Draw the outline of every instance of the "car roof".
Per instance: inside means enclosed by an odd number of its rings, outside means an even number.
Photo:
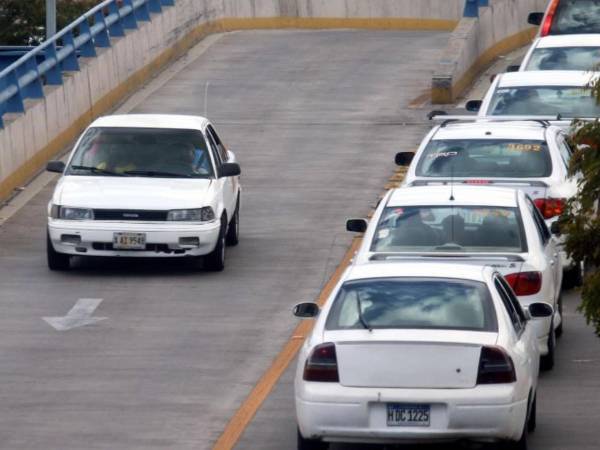
[[[498,88],[528,86],[577,86],[582,87],[587,86],[592,79],[599,75],[588,71],[560,71],[548,70],[546,71],[528,71],[504,73],[499,75]]]
[[[566,35],[552,35],[538,38],[534,44],[536,48],[545,48],[568,47],[600,47],[600,34],[568,34]]]
[[[458,264],[455,262],[432,262],[422,261],[416,262],[412,260],[395,262],[388,261],[382,262],[370,262],[366,264],[356,264],[349,267],[344,277],[344,282],[363,279],[405,277],[447,278],[480,281],[485,281],[487,276],[495,270],[490,267],[483,267],[478,265]]]
[[[519,139],[546,140],[545,133],[546,127],[537,122],[531,121],[511,121],[497,122],[480,120],[480,121],[465,123],[450,123],[444,126],[439,126],[431,140],[458,139]]]
[[[465,185],[429,185],[425,186],[404,187],[393,189],[387,203],[387,207],[416,206],[463,206],[516,207],[518,203],[515,189],[506,187],[479,186]],[[452,194],[454,200],[450,200]]]
[[[127,114],[125,115],[112,115],[100,117],[93,122],[89,127],[123,127],[146,128],[181,129],[189,129],[202,130],[208,124],[208,120],[202,116],[179,115],[157,114]]]

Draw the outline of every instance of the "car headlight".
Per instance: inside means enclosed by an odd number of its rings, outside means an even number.
[[[82,208],[78,208],[59,206],[58,217],[64,220],[94,220],[94,214],[92,209]]]
[[[207,222],[215,220],[215,215],[214,210],[210,207],[202,207],[204,208],[195,209],[173,210],[168,212],[167,219],[169,221],[179,221],[202,222]]]

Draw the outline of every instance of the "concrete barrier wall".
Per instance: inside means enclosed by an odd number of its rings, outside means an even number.
[[[137,30],[129,31],[125,37],[111,39],[112,47],[98,50],[98,57],[81,60],[81,70],[67,74],[63,86],[45,87],[45,99],[27,102],[25,115],[5,115],[5,128],[0,130],[0,201],[10,197],[16,188],[23,185],[44,167],[46,162],[71,143],[92,120],[110,110],[164,66],[182,54],[208,34],[232,30],[267,28],[361,28],[384,29],[434,29],[453,30],[462,15],[465,0],[176,0],[175,6],[165,8],[162,14],[152,15],[152,22],[140,22]]]
[[[432,79],[432,102],[437,103],[453,103],[473,82],[484,69],[488,66],[499,56],[529,43],[537,32],[537,28],[533,27],[527,23],[527,17],[530,12],[545,10],[548,0],[490,0],[489,6],[479,8],[479,18],[463,18],[453,32],[443,57],[440,61]]]

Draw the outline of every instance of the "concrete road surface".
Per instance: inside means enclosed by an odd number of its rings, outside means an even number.
[[[208,449],[289,336],[296,321],[289,312],[295,302],[314,299],[344,253],[351,238],[344,230],[345,217],[366,215],[393,171],[393,153],[414,148],[429,126],[420,124],[424,113],[406,106],[428,88],[433,67],[449,36],[444,32],[289,31],[232,33],[224,36],[144,101],[134,112],[208,114],[242,165],[244,186],[240,246],[227,251],[227,269],[222,273],[203,273],[184,263],[161,261],[78,261],[76,270],[66,273],[49,273],[45,261],[45,207],[53,187],[48,186],[0,228],[0,449]],[[244,443],[254,432],[253,448],[291,449],[288,431],[293,431],[289,388],[276,392],[283,417],[260,432],[249,430]],[[57,332],[42,317],[64,316],[79,299],[102,299],[93,315],[107,318],[90,326]],[[587,422],[593,405],[563,420]],[[281,444],[269,447],[271,436],[282,436]],[[553,427],[562,425],[557,415]]]

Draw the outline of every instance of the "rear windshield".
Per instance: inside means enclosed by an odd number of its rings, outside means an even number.
[[[384,210],[376,230],[370,251],[399,253],[404,252],[492,252],[521,253],[527,250],[520,213],[518,208],[446,206],[426,206],[421,207],[389,207]]]
[[[571,34],[600,33],[600,1],[596,0],[561,0],[553,18],[550,34]]]
[[[333,330],[371,328],[404,329],[429,329],[491,331],[497,331],[496,320],[488,288],[485,283],[466,280],[435,278],[390,278],[388,279],[372,279],[346,282],[338,294],[327,320],[326,329]]]
[[[114,127],[110,128],[95,127],[88,130],[75,151],[67,173],[71,175],[122,176],[181,178],[207,178],[213,175],[212,164],[202,132],[195,130]]]
[[[546,177],[550,175],[552,170],[551,160],[547,145],[544,141],[530,140],[479,139],[433,140],[429,142],[418,162],[416,169],[417,176],[427,177],[514,178],[527,178]]]
[[[590,90],[581,87],[565,86],[526,86],[528,87],[498,88],[494,93],[489,108],[489,115],[532,115],[543,116],[560,114],[565,117],[600,117],[600,107],[593,97]]]
[[[533,51],[530,59],[525,69],[530,71],[533,70],[566,70],[589,71],[594,69],[600,62],[600,47],[587,47],[572,47],[550,48],[537,48]]]

